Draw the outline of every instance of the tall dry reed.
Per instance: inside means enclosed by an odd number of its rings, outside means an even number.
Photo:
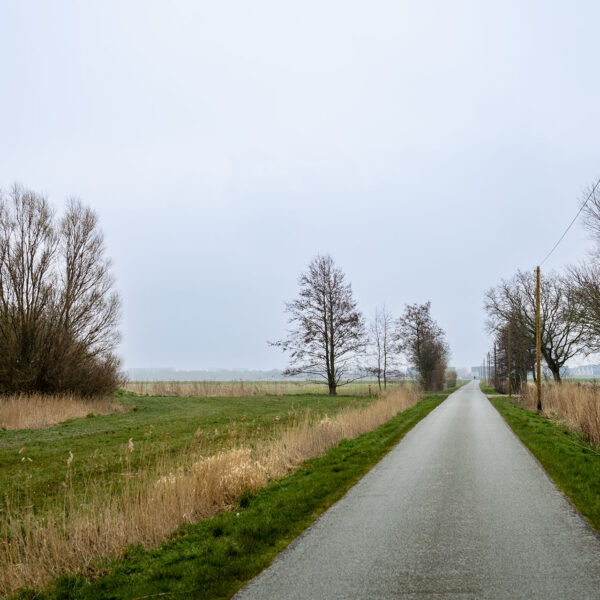
[[[18,394],[20,395],[0,396],[0,428],[11,429],[36,429],[48,427],[65,421],[69,419],[84,417],[91,413],[95,415],[110,414],[116,412],[123,412],[124,408],[112,398],[104,397],[87,399],[72,395]]]
[[[154,548],[181,524],[206,518],[232,506],[244,491],[254,491],[266,485],[269,480],[292,472],[304,460],[322,455],[330,448],[344,438],[351,439],[378,427],[400,412],[417,403],[421,394],[415,387],[392,390],[365,408],[341,410],[335,417],[315,419],[307,412],[301,421],[274,439],[257,443],[252,447],[235,448],[193,461],[186,457],[178,457],[181,467],[167,471],[164,466],[150,476],[130,474],[123,495],[112,495],[105,490],[89,490],[89,500],[82,505],[66,492],[65,508],[63,514],[7,514],[0,526],[0,593],[6,593],[24,586],[39,587],[61,572],[91,572],[96,559],[118,555],[129,544],[141,543]]]
[[[545,415],[550,417],[557,416],[564,420],[568,427],[583,433],[592,444],[600,446],[600,388],[586,384],[564,382],[560,384],[544,384],[542,391],[542,408]],[[525,385],[522,394],[524,406],[532,410],[537,409],[537,398],[535,385]]]

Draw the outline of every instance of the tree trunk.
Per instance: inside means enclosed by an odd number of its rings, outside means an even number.
[[[334,382],[329,382],[329,395],[337,395],[337,384]]]

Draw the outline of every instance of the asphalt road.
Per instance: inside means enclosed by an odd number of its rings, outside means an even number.
[[[448,398],[406,436],[397,447],[274,561],[273,565],[235,595],[236,600],[339,599],[561,599],[600,599],[600,538],[556,488],[539,464],[519,441],[473,381]]]

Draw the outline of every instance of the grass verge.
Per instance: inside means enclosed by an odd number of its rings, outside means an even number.
[[[44,592],[23,591],[18,597],[24,599],[91,599],[161,597],[217,599],[231,597],[243,584],[266,568],[281,551],[325,510],[335,502],[388,452],[412,427],[445,399],[447,394],[427,395],[423,401],[399,414],[374,431],[340,443],[322,457],[307,461],[291,475],[277,480],[257,492],[243,496],[237,508],[198,523],[184,525],[156,550],[145,550],[141,546],[131,547],[123,556],[104,565],[104,575],[92,582],[80,576],[64,576],[58,579]]]
[[[486,395],[497,395],[498,393],[492,386],[486,385],[482,380],[479,385],[482,392]]]
[[[505,398],[490,398],[490,402],[500,413],[515,433],[539,461],[558,487],[562,490],[596,530],[600,532],[600,448],[589,444],[583,434],[572,431],[563,423],[548,419],[533,412],[517,406]]]

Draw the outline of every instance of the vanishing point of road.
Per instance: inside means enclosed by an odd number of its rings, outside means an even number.
[[[508,427],[473,381],[453,394],[419,423],[383,460],[280,555],[269,568],[236,594],[237,600],[422,599],[600,599],[600,538],[553,484],[543,469]]]

